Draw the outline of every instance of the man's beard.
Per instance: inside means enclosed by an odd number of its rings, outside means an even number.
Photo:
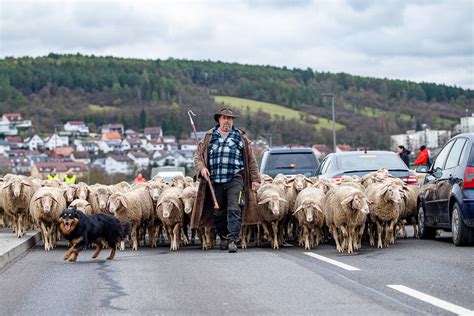
[[[223,124],[221,127],[222,131],[226,132],[231,130],[231,126],[228,124]]]

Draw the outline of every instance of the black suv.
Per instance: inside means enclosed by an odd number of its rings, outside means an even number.
[[[308,177],[314,176],[319,166],[319,162],[314,152],[311,148],[289,148],[284,147],[280,148],[272,148],[264,152],[260,168],[260,173],[266,174],[274,177],[279,173],[286,175],[291,175],[302,174]]]
[[[474,133],[460,134],[451,139],[442,149],[429,169],[425,166],[418,166],[417,172],[427,173],[421,186],[418,202],[419,209],[418,214],[420,238],[435,238],[437,228],[451,232],[454,244],[458,246],[474,244],[474,150],[473,146],[474,140]]]

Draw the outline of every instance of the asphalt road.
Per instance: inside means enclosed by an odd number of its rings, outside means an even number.
[[[173,254],[166,247],[142,248],[137,252],[118,252],[114,261],[105,261],[109,250],[104,250],[96,261],[91,259],[92,249],[81,253],[77,263],[64,262],[62,258],[66,250],[65,246],[46,253],[41,246],[37,246],[0,270],[0,315],[119,314],[298,314],[363,315],[403,314],[407,315],[422,314],[452,315],[451,311],[469,313],[474,311],[474,247],[459,248],[454,246],[448,236],[434,241],[398,239],[394,246],[380,250],[366,246],[356,255],[337,255],[333,245],[320,246],[310,252],[323,257],[314,258],[298,247],[289,247],[276,251],[266,248],[253,248],[232,254],[216,249],[204,252],[197,246],[187,247]],[[433,296],[441,308],[392,288],[387,285],[421,292]],[[320,258],[337,260],[331,264]],[[335,264],[348,264],[343,268]]]

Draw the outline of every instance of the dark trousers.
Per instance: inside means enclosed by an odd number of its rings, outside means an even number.
[[[218,235],[223,239],[228,239],[232,241],[238,241],[241,227],[241,212],[240,199],[242,198],[243,190],[243,178],[239,175],[234,177],[231,181],[224,183],[214,183],[215,194],[220,207],[218,210],[214,210],[214,221]]]

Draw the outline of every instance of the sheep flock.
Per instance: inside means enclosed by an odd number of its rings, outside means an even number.
[[[362,176],[344,176],[338,180],[310,178],[300,175],[289,177],[280,174],[273,178],[267,175],[261,175],[261,188],[256,192],[257,202],[256,212],[260,221],[259,225],[242,225],[240,246],[245,249],[252,242],[258,247],[265,244],[276,250],[292,240],[307,251],[325,243],[334,243],[337,252],[353,253],[361,249],[363,240],[367,240],[369,246],[384,248],[393,245],[398,235],[407,238],[406,223],[414,226],[414,238],[418,238],[416,225],[418,186],[410,186],[390,175],[385,168]],[[127,239],[122,241],[118,247],[123,251],[127,244],[134,252],[143,246],[155,247],[159,244],[169,243],[172,252],[199,240],[203,250],[212,249],[216,243],[216,232],[214,228],[190,229],[189,225],[199,184],[190,177],[177,176],[168,182],[158,176],[147,182],[130,184],[123,182],[113,185],[77,183],[69,184],[55,180],[42,180],[20,175],[6,174],[0,181],[0,227],[10,227],[19,239],[30,229],[40,229],[45,251],[53,250],[62,237],[58,227],[58,218],[64,208],[73,207],[87,214],[107,213],[131,224],[131,232]]]

